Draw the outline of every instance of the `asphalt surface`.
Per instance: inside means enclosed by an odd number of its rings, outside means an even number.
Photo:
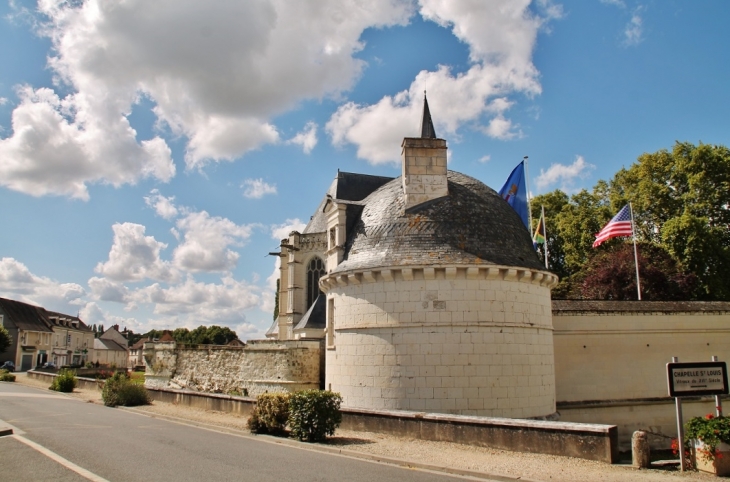
[[[258,482],[273,481],[343,481],[370,482],[384,480],[413,481],[449,481],[474,479],[394,466],[309,450],[276,443],[270,443],[271,439],[245,437],[153,418],[127,411],[84,402],[52,392],[1,382],[0,387],[0,426],[11,425],[15,435],[0,437],[0,481],[77,481],[81,480],[136,481],[227,481],[254,480]]]

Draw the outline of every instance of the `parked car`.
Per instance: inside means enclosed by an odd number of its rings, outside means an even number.
[[[10,372],[14,372],[15,370],[15,366],[13,362],[11,361],[6,361],[0,366],[0,370],[7,370]]]
[[[56,364],[52,362],[47,362],[43,364],[42,368],[57,368]]]

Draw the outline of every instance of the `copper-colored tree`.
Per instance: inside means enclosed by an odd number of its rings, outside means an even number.
[[[619,242],[607,248],[600,248],[583,269],[580,286],[580,296],[584,299],[617,300],[637,300],[636,277],[633,246],[630,242]],[[638,243],[638,253],[642,300],[653,301],[688,300],[696,298],[698,280],[694,274],[686,272],[662,247],[647,243]]]

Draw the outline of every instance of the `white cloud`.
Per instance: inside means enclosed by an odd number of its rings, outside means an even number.
[[[212,217],[205,211],[188,214],[177,221],[176,226],[183,236],[183,242],[173,251],[173,263],[180,269],[196,272],[203,271],[228,271],[235,267],[240,255],[228,248],[232,245],[239,246],[250,237],[253,225],[237,225],[228,219],[219,217]]]
[[[510,138],[520,134],[513,131],[511,122],[502,115],[512,103],[506,96],[513,93],[521,93],[530,96],[540,94],[539,74],[530,59],[539,29],[549,20],[562,15],[562,10],[545,1],[537,3],[544,13],[542,17],[532,14],[529,9],[530,0],[507,0],[488,2],[478,2],[467,0],[420,0],[422,17],[451,29],[454,35],[469,46],[471,66],[466,72],[453,74],[448,66],[440,66],[436,72],[421,71],[408,89],[391,96],[386,96],[373,105],[360,105],[350,102],[340,107],[325,126],[335,145],[350,143],[357,145],[357,156],[374,164],[400,162],[400,140],[404,136],[418,135],[418,123],[422,107],[422,93],[426,85],[430,94],[429,103],[437,134],[442,137],[456,134],[457,129],[467,123],[479,124],[483,116],[492,117],[484,131],[488,135],[502,139]]]
[[[86,294],[84,289],[79,285],[74,283],[61,283],[49,278],[35,275],[22,263],[13,258],[5,257],[0,259],[0,296],[41,306],[56,311],[61,311],[71,314],[75,313],[82,302],[81,298]]]
[[[104,263],[98,263],[95,269],[96,272],[111,280],[120,282],[129,281],[139,281],[145,279],[164,281],[174,281],[179,275],[174,267],[168,262],[161,260],[160,255],[161,250],[166,249],[168,245],[158,241],[152,236],[145,236],[145,226],[132,223],[117,223],[112,226],[114,234],[113,243],[109,255],[109,259]]]
[[[179,212],[178,208],[174,204],[174,196],[168,197],[161,195],[157,189],[153,189],[150,193],[150,196],[144,197],[146,204],[154,209],[157,215],[167,220],[175,218]]]
[[[295,135],[295,136],[286,142],[289,144],[293,144],[301,146],[305,154],[310,154],[312,150],[317,144],[318,140],[317,135],[317,124],[310,121],[305,126],[303,130]]]
[[[210,324],[227,325],[244,323],[246,319],[244,312],[257,306],[260,301],[259,293],[260,288],[226,276],[221,279],[221,284],[196,282],[190,277],[183,283],[168,288],[163,288],[157,283],[134,291],[133,298],[141,304],[149,303],[154,305],[154,313],[157,317],[157,324],[166,319],[170,323],[178,327],[181,323],[191,323],[195,326],[202,324]]]
[[[621,8],[625,8],[626,6],[625,2],[622,0],[600,0],[601,3],[608,5],[613,5]]]
[[[280,241],[285,238],[288,238],[290,233],[294,231],[301,232],[303,231],[307,224],[297,218],[292,219],[286,219],[284,223],[276,225],[271,225],[270,230],[272,238],[276,240],[276,241]]]
[[[565,191],[570,191],[576,179],[586,178],[595,167],[593,164],[587,163],[582,156],[576,156],[576,160],[572,164],[568,165],[554,163],[546,170],[541,169],[535,181],[536,186],[538,190],[542,190],[552,185],[560,184],[560,188]]]
[[[276,194],[277,190],[275,185],[271,185],[263,181],[263,179],[247,179],[243,182],[242,187],[245,186],[244,197],[254,199],[259,199],[268,194]]]
[[[486,163],[490,161],[491,159],[491,155],[483,155],[478,161],[481,163]]]
[[[0,97],[0,106],[5,105],[8,103],[8,99],[4,97]]]
[[[176,0],[108,2],[103,0],[65,2],[40,0],[32,24],[53,43],[48,62],[59,89],[23,87],[18,92],[20,101],[12,113],[12,135],[0,141],[0,185],[34,195],[56,194],[88,199],[88,184],[100,182],[120,186],[149,176],[166,182],[176,173],[168,144],[160,137],[139,141],[127,117],[142,97],[152,102],[158,126],[186,139],[185,161],[188,169],[199,169],[213,161],[232,160],[251,150],[281,140],[278,130],[269,120],[305,99],[318,99],[350,89],[366,64],[354,55],[364,47],[359,38],[365,29],[406,23],[413,12],[412,0],[305,0],[294,2],[283,0],[222,0],[209,4],[193,0]],[[311,134],[301,139],[304,150],[313,148]],[[30,12],[16,6],[16,16]]]
[[[88,280],[88,284],[91,290],[91,296],[95,299],[101,301],[108,301],[120,303],[127,303],[129,300],[129,289],[121,283],[112,281],[105,278],[93,277]]]
[[[511,120],[507,119],[500,114],[491,119],[487,127],[484,129],[485,133],[494,138],[502,140],[508,140],[522,135],[521,131],[515,132]]]
[[[165,141],[158,137],[137,143],[135,133],[120,109],[115,109],[115,103],[108,99],[93,99],[79,93],[61,99],[52,90],[45,88],[35,90],[27,86],[18,89],[19,104],[12,113],[12,136],[0,140],[0,185],[18,191],[37,196],[51,194],[68,196],[85,200],[89,198],[87,183],[103,182],[114,185],[133,184],[144,177],[153,177],[166,183],[176,174],[170,150]]]
[[[114,325],[119,325],[121,331],[126,328],[138,333],[150,330],[134,317],[121,317],[105,311],[94,302],[90,302],[85,307],[80,310],[80,318],[87,324],[102,324],[106,329]]]
[[[643,20],[641,14],[642,7],[638,7],[633,13],[624,30],[624,45],[629,46],[637,45],[643,41]]]

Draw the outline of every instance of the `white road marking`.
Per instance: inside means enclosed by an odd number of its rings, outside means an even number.
[[[63,466],[89,480],[96,482],[110,482],[107,480],[77,465],[46,448],[22,436],[16,434],[10,436],[27,445]]]
[[[21,393],[0,392],[0,397],[12,397],[35,398],[45,398],[62,399],[66,399],[67,397],[62,395],[48,394]]]

